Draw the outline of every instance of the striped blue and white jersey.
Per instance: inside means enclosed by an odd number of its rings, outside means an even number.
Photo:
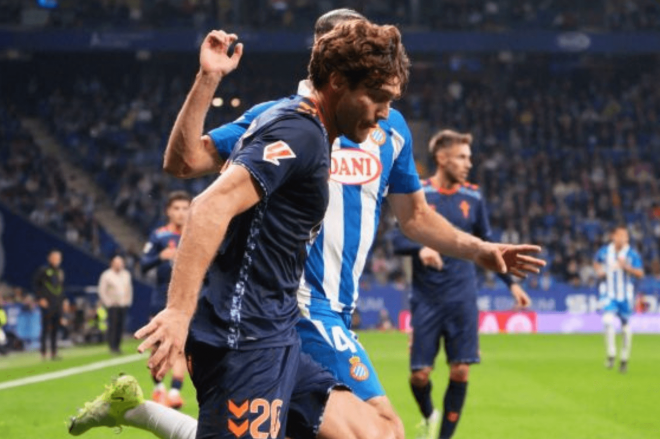
[[[600,292],[601,298],[606,298],[610,300],[625,301],[632,302],[634,298],[635,278],[623,270],[619,264],[619,259],[624,259],[628,265],[639,270],[643,267],[641,258],[638,252],[633,249],[628,245],[617,252],[613,243],[602,247],[597,253],[596,258],[596,262],[602,265],[606,273],[606,277],[600,286]]]
[[[357,144],[344,137],[338,138],[332,146],[329,188],[330,194],[329,204],[320,234],[311,246],[298,293],[298,302],[304,317],[313,314],[315,308],[343,313],[345,322],[350,326],[350,315],[355,308],[359,292],[359,279],[363,271],[369,251],[375,238],[383,199],[388,193],[412,193],[422,189],[413,158],[412,137],[404,118],[397,110],[391,109],[387,120],[383,121],[372,131],[365,142]],[[252,119],[274,105],[277,101],[271,103],[260,104],[249,110],[233,124],[229,124],[208,132],[220,152],[228,146],[227,142],[233,145],[250,124]],[[303,80],[297,94],[306,95],[310,94],[310,84]]]

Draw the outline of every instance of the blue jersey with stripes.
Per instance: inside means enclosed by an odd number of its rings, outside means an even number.
[[[623,270],[620,265],[620,260],[624,261],[633,268],[641,269],[643,266],[640,254],[628,245],[617,251],[614,244],[611,243],[604,246],[597,252],[595,261],[603,266],[606,274],[605,280],[600,284],[600,291],[601,299],[604,298],[621,302],[626,301],[632,304],[634,297],[634,292],[636,281],[634,277]]]
[[[316,309],[330,310],[344,314],[346,324],[350,326],[350,315],[355,308],[359,292],[359,281],[376,234],[383,198],[389,193],[411,193],[421,189],[412,151],[412,136],[403,117],[397,110],[391,109],[387,120],[381,121],[364,142],[357,144],[344,137],[338,138],[332,146],[329,188],[330,198],[322,229],[318,237],[309,249],[309,255],[300,284],[298,299],[303,315],[309,316]],[[234,122],[208,132],[220,154],[235,143],[255,117],[280,101],[274,101],[255,106]],[[299,90],[300,95],[308,93],[308,86],[303,81]]]
[[[229,225],[224,240],[208,270],[206,285],[202,290],[195,316],[191,325],[191,336],[198,341],[219,347],[244,350],[286,346],[300,342],[295,327],[299,317],[296,295],[310,243],[318,234],[328,202],[328,177],[330,165],[330,147],[325,129],[318,118],[315,103],[299,96],[284,100],[256,118],[233,150],[229,158],[230,163],[244,167],[261,189],[262,199],[252,208],[233,219]]]
[[[477,296],[476,268],[473,262],[442,255],[443,267],[440,271],[424,265],[419,257],[419,252],[423,246],[405,237],[400,231],[396,229],[393,233],[393,244],[395,253],[412,256],[413,264],[412,300],[438,304],[463,301],[475,301]],[[457,185],[450,190],[435,187],[430,180],[425,180],[423,186],[427,201],[432,208],[442,215],[458,229],[487,241],[490,240],[491,231],[485,201],[478,187],[471,184]],[[510,286],[511,278],[507,275],[501,275],[502,280]]]

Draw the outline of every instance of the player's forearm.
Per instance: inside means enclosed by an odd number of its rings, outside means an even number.
[[[217,200],[207,197],[193,202],[187,223],[178,248],[172,271],[172,277],[168,292],[167,307],[181,311],[190,318],[194,314],[201,285],[208,267],[213,259],[225,235],[231,217],[222,214],[223,206],[218,204]]]
[[[211,156],[204,146],[201,140],[204,128],[204,122],[212,100],[221,79],[221,75],[200,71],[197,75],[194,83],[178,115],[168,141],[164,158],[164,167],[165,171],[180,178],[193,176],[190,174],[208,166]]]
[[[457,258],[469,260],[474,260],[481,251],[484,241],[471,235],[457,229],[449,221],[426,205],[426,207],[421,209],[412,216],[405,224],[401,222],[401,227],[403,231],[409,238],[435,250],[441,254]]]
[[[394,230],[390,236],[393,248],[395,254],[402,255],[417,255],[423,246],[420,244],[407,238],[399,229]]]
[[[627,266],[625,269],[630,275],[639,279],[640,279],[644,276],[644,272],[643,269],[639,269]]]

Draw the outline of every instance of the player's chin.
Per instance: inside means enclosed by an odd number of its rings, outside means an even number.
[[[367,140],[370,130],[368,129],[356,129],[349,133],[344,133],[344,136],[353,142],[360,144]]]

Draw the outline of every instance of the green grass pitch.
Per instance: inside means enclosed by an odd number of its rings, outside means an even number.
[[[526,438],[533,439],[636,439],[660,437],[660,340],[657,336],[635,335],[628,375],[604,369],[604,343],[599,335],[491,335],[481,337],[482,364],[472,369],[467,401],[455,439],[479,438],[496,439]],[[145,362],[139,361],[34,384],[0,390],[0,439],[68,438],[64,421],[80,406],[100,393],[111,375],[124,371],[137,376],[148,394],[152,389]],[[419,417],[407,384],[407,338],[403,334],[366,332],[360,336],[394,405],[404,422],[408,439],[412,437]],[[28,376],[61,370],[109,359],[106,348],[101,346],[62,350],[63,361],[42,363],[39,355],[33,353],[0,357],[0,383]],[[442,364],[434,374],[434,403],[441,405],[447,374],[446,367]],[[183,395],[189,403],[184,411],[196,416],[192,385],[186,382]],[[147,433],[127,427],[118,437],[126,439],[153,437]],[[90,431],[83,438],[116,438],[112,430],[104,428]],[[134,350],[135,342],[126,342],[125,351]]]

